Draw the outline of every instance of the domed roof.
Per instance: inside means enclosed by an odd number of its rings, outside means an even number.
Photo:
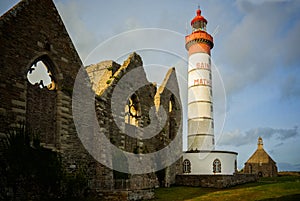
[[[198,8],[196,12],[197,14],[193,19],[191,22],[191,26],[192,25],[197,21],[205,21],[203,22],[207,23],[207,20],[202,16],[201,15],[201,10]]]

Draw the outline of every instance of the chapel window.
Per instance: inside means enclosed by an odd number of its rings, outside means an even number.
[[[215,159],[213,162],[213,172],[216,173],[221,173],[221,163],[219,159]]]
[[[234,167],[236,173],[237,171],[237,160],[234,161]]]
[[[183,173],[190,173],[191,171],[191,162],[187,159],[186,158],[183,162]]]

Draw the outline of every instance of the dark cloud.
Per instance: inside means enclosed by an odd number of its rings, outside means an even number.
[[[279,147],[285,144],[282,142],[279,143],[273,146],[275,147]]]
[[[298,135],[298,127],[291,128],[289,129],[275,128],[271,128],[265,127],[267,128],[257,128],[251,129],[245,132],[242,132],[238,130],[230,132],[224,133],[221,140],[219,141],[219,145],[225,145],[240,146],[245,145],[251,143],[253,143],[253,139],[257,139],[260,135],[263,139],[268,139],[273,138],[281,141],[281,142],[294,137]]]
[[[283,163],[278,163],[277,166],[278,166],[278,170],[281,171],[300,171],[300,164]]]
[[[238,3],[236,3],[238,7],[241,11],[249,13],[250,12],[254,9],[255,9],[255,7],[254,3],[250,2],[252,1],[248,1],[242,0],[243,1],[239,0],[236,2]]]

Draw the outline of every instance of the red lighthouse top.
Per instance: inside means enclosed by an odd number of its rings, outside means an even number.
[[[202,21],[206,23],[207,25],[207,20],[202,16],[201,15],[201,11],[199,7],[196,12],[197,14],[193,19],[191,22],[192,27],[194,23],[198,21]]]
[[[213,41],[213,37],[206,31],[207,20],[202,16],[201,15],[201,11],[199,7],[198,8],[196,12],[198,14],[192,19],[191,23],[192,29],[192,33],[185,37],[186,46],[185,44],[185,46],[189,53],[189,55],[200,52],[204,52],[205,53],[210,54],[210,50],[214,47]]]

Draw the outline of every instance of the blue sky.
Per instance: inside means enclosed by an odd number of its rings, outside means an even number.
[[[258,136],[262,136],[264,141],[265,149],[278,164],[280,170],[300,170],[300,136],[299,132],[300,96],[300,80],[298,76],[300,72],[300,12],[300,1],[280,0],[194,0],[187,1],[181,0],[148,1],[142,0],[108,1],[100,0],[54,0],[60,14],[81,58],[86,65],[104,60],[117,60],[122,63],[121,59],[115,57],[114,51],[111,38],[128,31],[135,33],[135,29],[157,28],[177,32],[168,38],[174,43],[167,43],[167,38],[149,38],[148,43],[166,43],[175,52],[187,58],[187,54],[184,45],[184,36],[191,32],[190,21],[195,15],[198,4],[200,4],[202,14],[208,21],[208,33],[216,32],[214,39],[215,46],[212,51],[212,58],[215,68],[213,72],[215,110],[215,120],[218,127],[217,132],[217,149],[234,151],[238,152],[238,165],[240,169],[255,150]],[[181,94],[184,105],[186,93],[184,85],[186,77],[185,61],[177,57],[145,51],[140,52],[145,65],[155,63],[170,67],[175,66],[181,81]],[[148,67],[146,70],[150,81],[161,83],[167,68]],[[17,2],[13,1],[1,1],[0,12],[2,14]],[[107,52],[103,54],[89,54],[97,48],[107,40]],[[135,41],[144,40],[138,33]],[[123,46],[131,47],[125,40]]]

